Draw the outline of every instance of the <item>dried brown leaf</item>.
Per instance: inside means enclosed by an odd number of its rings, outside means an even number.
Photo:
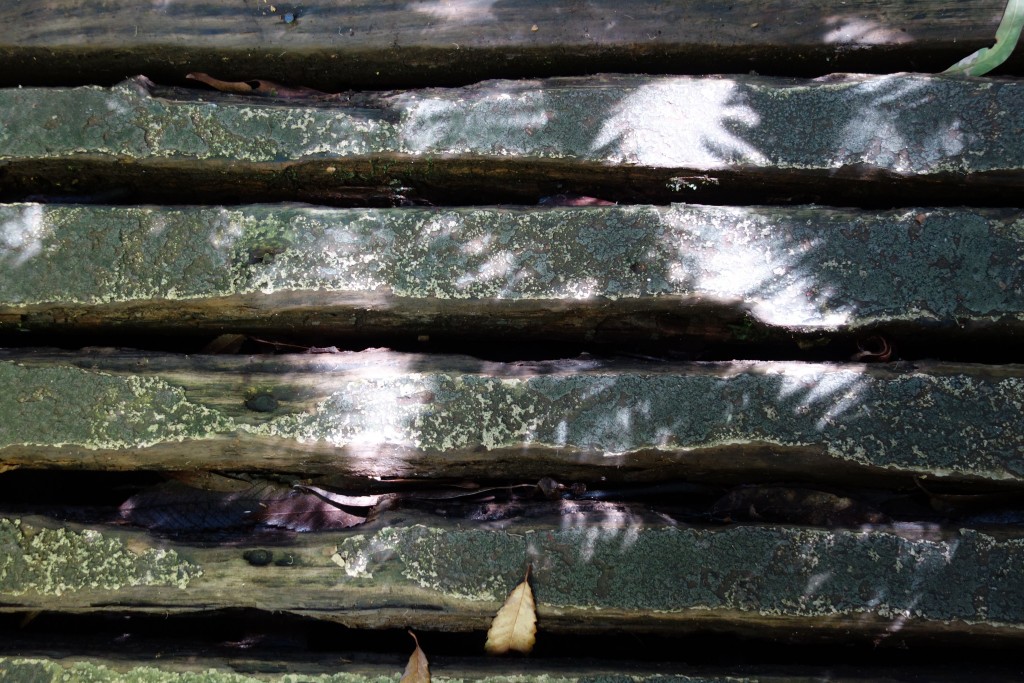
[[[536,626],[536,609],[533,593],[529,583],[529,567],[526,576],[512,591],[496,615],[488,632],[485,649],[488,654],[498,655],[514,651],[529,653],[535,644]]]
[[[430,683],[429,663],[424,653],[419,645],[418,640],[413,632],[409,631],[415,643],[415,647],[414,651],[410,657],[404,672],[399,683]]]

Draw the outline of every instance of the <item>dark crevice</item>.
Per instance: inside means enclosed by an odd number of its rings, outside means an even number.
[[[829,528],[932,529],[934,533],[952,533],[964,525],[997,533],[1024,527],[1024,492],[1018,486],[997,482],[922,482],[908,475],[884,478],[870,486],[829,484],[807,478],[778,481],[741,470],[721,473],[715,482],[674,480],[640,483],[617,482],[615,474],[584,480],[558,480],[547,476],[536,482],[505,479],[389,481],[356,481],[350,486],[306,489],[293,484],[309,480],[294,474],[272,474],[216,476],[217,488],[230,481],[240,490],[224,491],[204,488],[209,477],[195,473],[16,470],[0,474],[0,515],[42,515],[74,523],[127,525],[188,542],[250,544],[287,541],[297,531],[329,531],[360,524],[367,515],[371,521],[387,510],[389,525],[399,522],[403,510],[471,523],[513,521],[550,523],[569,513],[577,525],[587,518],[597,525],[613,508],[654,525],[679,524],[704,527],[737,524],[782,524]],[[281,523],[283,516],[308,513],[311,502],[321,507],[320,517],[299,524]],[[336,508],[361,516],[340,526],[322,514]],[[385,496],[370,507],[356,499],[331,500],[331,493],[346,496]],[[272,519],[259,516],[268,512],[278,516]],[[363,508],[348,506],[345,502],[358,502]]]
[[[484,633],[418,632],[420,644],[428,654],[434,675],[466,667],[485,675],[573,672],[590,669],[627,668],[632,674],[684,672],[693,676],[790,674],[808,680],[828,680],[846,675],[865,680],[1019,680],[1022,670],[1016,650],[1003,638],[960,637],[957,641],[910,638],[896,632],[875,638],[851,637],[844,642],[801,642],[784,636],[761,639],[697,630],[672,636],[611,631],[583,635],[543,632],[530,658],[483,658]],[[61,656],[111,658],[115,661],[183,661],[195,657],[219,658],[240,673],[312,673],[318,670],[357,671],[384,666],[400,673],[412,648],[408,633],[398,629],[366,631],[286,614],[272,614],[251,610],[235,610],[185,616],[27,614],[0,614],[0,656],[53,655],[58,647]]]
[[[485,157],[426,161],[415,156],[309,161],[276,164],[210,160],[201,164],[149,161],[125,164],[111,160],[78,158],[0,163],[0,202],[36,202],[117,205],[159,204],[173,206],[300,202],[340,208],[418,206],[458,207],[473,206],[549,206],[563,198],[585,197],[625,205],[642,204],[665,205],[675,202],[713,205],[818,206],[878,210],[918,206],[1015,208],[1024,183],[1020,173],[990,172],[972,174],[946,173],[923,176],[902,176],[867,167],[845,167],[829,171],[793,169],[750,168],[716,171],[701,169],[661,169],[541,160],[520,161]]]
[[[155,80],[181,86],[190,84],[184,77],[190,71],[208,72],[226,80],[265,79],[292,86],[306,86],[331,93],[349,89],[400,89],[430,87],[458,87],[489,79],[526,79],[580,76],[596,73],[642,73],[667,75],[746,74],[752,71],[766,76],[812,78],[833,73],[885,73],[902,72],[938,73],[978,49],[992,44],[975,40],[956,43],[912,42],[887,46],[766,46],[727,44],[721,46],[665,44],[660,41],[623,47],[566,45],[531,49],[511,46],[491,49],[463,48],[449,43],[435,48],[402,47],[387,51],[345,51],[335,60],[308,51],[252,48],[241,50],[184,48],[180,45],[110,50],[23,48],[0,54],[0,87],[111,85],[141,73]],[[995,74],[1005,76],[1024,76],[1024,58],[1014,54]]]
[[[283,328],[254,330],[226,326],[185,329],[154,325],[145,330],[127,325],[84,328],[54,325],[36,331],[0,332],[0,348],[47,348],[74,351],[95,347],[129,349],[150,353],[270,355],[332,353],[380,348],[409,353],[468,356],[485,361],[502,362],[555,360],[588,356],[600,359],[626,359],[656,364],[695,361],[779,361],[855,363],[908,363],[934,361],[986,364],[1024,363],[1024,348],[1019,331],[999,328],[972,330],[902,326],[877,326],[867,331],[797,333],[736,325],[733,336],[704,337],[652,332],[654,321],[645,326],[634,320],[636,335],[631,339],[624,332],[602,331],[595,334],[564,332],[555,336],[553,328],[489,334],[474,332],[471,327],[438,331],[425,324],[417,333],[329,334]],[[222,333],[234,338],[227,347],[218,345]]]

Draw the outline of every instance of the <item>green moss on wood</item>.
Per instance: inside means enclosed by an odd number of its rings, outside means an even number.
[[[0,594],[18,595],[30,592],[47,595],[58,595],[83,590],[105,590],[112,591],[131,586],[174,586],[185,588],[191,580],[202,574],[201,568],[181,558],[176,551],[152,548],[139,552],[132,550],[121,540],[93,530],[73,531],[66,529],[37,529],[25,527],[20,520],[1,518],[0,523]]]

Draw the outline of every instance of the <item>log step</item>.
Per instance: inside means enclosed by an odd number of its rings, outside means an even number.
[[[6,195],[75,195],[135,202],[176,197],[178,202],[293,199],[323,202],[338,201],[354,186],[385,193],[397,185],[436,202],[536,201],[543,196],[572,191],[611,200],[702,201],[747,197],[747,201],[883,204],[1004,204],[1024,187],[1024,150],[1018,133],[1024,126],[1024,82],[898,74],[887,76],[841,76],[811,82],[745,76],[702,78],[680,77],[600,76],[532,81],[489,81],[471,87],[345,96],[320,104],[281,102],[278,106],[192,90],[163,91],[155,98],[146,79],[135,79],[113,88],[11,89],[0,91],[0,168],[4,173]]]
[[[918,525],[857,530],[762,526],[696,528],[668,525],[609,509],[601,515],[577,515],[569,506],[551,521],[465,528],[461,521],[391,512],[355,532],[305,534],[267,546],[193,546],[123,529],[89,529],[38,518],[2,518],[0,524],[5,572],[0,577],[0,611],[59,610],[66,613],[99,612],[170,614],[245,607],[310,616],[362,628],[407,628],[460,631],[485,630],[502,601],[530,564],[541,632],[599,632],[612,629],[646,633],[682,633],[712,628],[744,635],[871,639],[897,631],[904,637],[956,638],[989,637],[1019,641],[1024,633],[1021,590],[1024,585],[1024,539],[966,529],[947,533]]]
[[[312,680],[325,683],[377,683],[397,681],[406,661],[407,653],[392,653],[390,665],[343,661],[325,656],[316,662],[234,656],[229,658],[171,656],[162,651],[157,658],[79,656],[63,654],[1,657],[0,673],[6,683],[63,683],[69,680],[100,681],[104,683],[143,681],[150,683],[289,683]],[[836,683],[862,683],[868,680],[899,681],[913,680],[906,670],[897,667],[815,666],[733,667],[651,666],[643,663],[597,664],[551,662],[539,665],[528,659],[510,660],[496,661],[431,661],[431,681],[441,683],[618,683],[625,681],[632,683],[728,683],[751,680],[767,683],[802,683],[809,680],[827,679]],[[929,681],[952,683],[971,677],[977,679],[979,667],[984,671],[983,681],[1012,683],[1020,678],[1010,667],[996,668],[964,665],[959,667],[921,667],[913,673],[925,673]]]
[[[673,364],[632,364],[593,360],[503,364],[379,351],[269,357],[144,355],[99,351],[80,355],[4,351],[0,364],[0,415],[0,461],[7,467],[43,468],[275,470],[299,475],[332,474],[342,477],[489,478],[503,474],[534,481],[545,476],[631,480],[704,477],[736,481],[737,474],[779,480],[787,476],[880,486],[895,477],[907,485],[916,477],[1020,485],[1024,437],[1018,427],[1024,391],[1024,367],[898,363],[875,366],[753,362]]]
[[[888,334],[1020,333],[1024,326],[1024,219],[1019,209],[912,209],[878,212],[802,207],[619,206],[574,208],[334,209],[288,206],[254,206],[234,208],[110,207],[21,204],[0,207],[0,331],[118,331],[214,335],[225,329],[277,335],[312,334],[320,338],[443,335],[448,337],[527,336],[600,343],[685,338],[715,342],[790,341],[795,333],[822,344],[822,333],[865,333],[882,328]]]
[[[0,9],[0,19],[19,28],[0,37],[0,74],[6,83],[112,82],[142,71],[165,79],[182,78],[184,69],[221,70],[227,78],[263,78],[331,90],[348,87],[369,88],[470,82],[490,77],[604,71],[707,73],[783,72],[819,74],[828,71],[940,71],[982,46],[990,46],[1005,4],[1002,0],[937,0],[923,5],[905,0],[880,0],[856,6],[824,6],[812,0],[797,0],[769,6],[744,3],[728,5],[706,0],[677,5],[648,0],[634,0],[626,9],[598,3],[558,7],[539,0],[521,0],[465,6],[424,3],[401,5],[370,0],[321,0],[315,7],[292,2],[260,3],[227,7],[189,0],[145,5],[124,0],[108,0],[101,11],[89,2],[74,0],[55,5],[37,2]],[[1004,73],[1020,72],[1024,59],[1015,54]]]

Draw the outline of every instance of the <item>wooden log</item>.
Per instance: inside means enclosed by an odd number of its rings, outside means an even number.
[[[426,84],[459,84],[491,77],[514,77],[607,71],[708,73],[785,72],[817,75],[829,71],[940,71],[980,47],[991,45],[1005,2],[1001,0],[938,0],[924,4],[898,0],[879,0],[850,7],[812,0],[771,3],[688,2],[682,5],[636,0],[627,7],[596,3],[561,6],[535,0],[399,4],[368,1],[323,0],[314,6],[291,2],[257,3],[229,7],[185,0],[168,3],[105,2],[101,10],[85,0],[32,1],[0,10],[0,20],[17,28],[0,37],[0,64],[6,84],[115,81],[142,71],[165,80],[183,77],[186,70],[216,71],[235,79],[263,78],[333,90],[346,87],[375,88]],[[1024,62],[1017,54],[1009,67],[1018,71]]]
[[[324,210],[304,207],[189,208],[103,207],[28,204],[0,206],[0,331],[217,333],[225,328],[269,336],[303,334],[324,338],[528,336],[598,343],[686,338],[707,343],[791,340],[794,333],[820,344],[828,333],[906,332],[1015,334],[1024,329],[1024,234],[1019,210],[916,209],[876,212],[816,208],[644,207]]]
[[[1024,436],[1018,427],[1024,384],[1024,367],[943,364],[831,365],[756,362],[628,365],[589,360],[504,364],[373,351],[330,355],[262,357],[7,353],[0,364],[0,461],[4,466],[38,468],[279,470],[307,476],[327,473],[357,477],[475,478],[514,477],[534,482],[541,477],[633,479],[699,478],[781,480],[788,476],[880,486],[894,478],[906,485],[915,477],[1019,484],[1024,476]]]
[[[392,655],[392,664],[338,661],[323,655],[314,662],[282,657],[274,659],[252,655],[223,658],[208,656],[177,656],[162,652],[155,658],[140,656],[93,656],[57,651],[50,654],[36,653],[0,657],[0,671],[6,682],[61,683],[70,680],[110,682],[189,683],[287,683],[310,680],[326,683],[378,683],[396,680],[404,665],[407,653]],[[753,680],[766,683],[802,683],[808,680],[824,679],[838,683],[862,683],[869,680],[891,682],[906,680],[907,674],[926,676],[929,681],[951,683],[978,676],[978,665],[966,663],[941,667],[844,666],[840,665],[818,666],[801,663],[784,667],[772,666],[704,667],[681,664],[652,665],[640,662],[598,664],[521,658],[483,661],[443,658],[436,666],[432,660],[431,680],[437,683],[616,683],[673,683],[697,681],[704,683],[733,683],[738,680]],[[1015,671],[984,666],[984,681],[1012,683],[1020,678]]]
[[[354,533],[307,534],[264,548],[192,546],[150,537],[144,532],[56,525],[45,518],[1,519],[0,611],[55,610],[65,613],[100,612],[169,614],[230,608],[253,608],[305,615],[362,628],[406,628],[461,631],[486,629],[500,604],[531,562],[540,632],[596,632],[610,629],[675,634],[711,628],[746,635],[822,638],[927,637],[937,639],[992,637],[1020,642],[1023,632],[1024,540],[966,529],[945,533],[916,526],[869,530],[828,530],[809,528],[741,526],[704,529],[658,524],[610,510],[598,521],[566,509],[548,524],[538,522],[494,528],[465,528],[457,521],[390,513]]]
[[[110,88],[0,90],[0,163],[7,195],[99,195],[99,200],[153,201],[157,198],[213,203],[235,197],[329,201],[345,188],[408,186],[423,196],[442,202],[536,201],[541,197],[569,191],[613,200],[686,201],[797,201],[839,203],[1005,203],[1024,189],[1024,148],[1018,132],[1024,125],[1024,83],[899,74],[888,76],[850,76],[818,81],[785,81],[746,76],[711,78],[615,76],[516,82],[493,81],[466,88],[359,96],[333,104],[268,104],[222,97],[204,103],[194,91],[164,93],[187,100],[153,97],[142,80]]]
[[[287,659],[250,658],[176,657],[162,652],[158,659],[53,654],[0,657],[0,671],[8,682],[61,683],[70,680],[100,681],[104,683],[144,681],[152,683],[288,683],[310,680],[326,683],[379,683],[398,680],[404,664],[404,655],[394,654],[392,665],[329,661],[326,657],[314,664]],[[698,681],[705,683],[733,683],[738,680],[754,680],[766,683],[800,683],[823,678],[836,683],[863,683],[868,680],[892,682],[905,680],[909,669],[894,667],[795,666],[779,667],[717,667],[713,670],[680,664],[655,666],[634,662],[599,665],[575,663],[571,665],[551,660],[541,663],[521,658],[488,662],[444,660],[440,667],[432,666],[431,680],[437,683],[617,683],[672,683]],[[977,676],[977,667],[964,666],[938,668],[926,667],[913,668],[912,675],[924,674],[930,682],[949,683]],[[1019,677],[1013,672],[986,668],[984,681],[1013,683]]]

